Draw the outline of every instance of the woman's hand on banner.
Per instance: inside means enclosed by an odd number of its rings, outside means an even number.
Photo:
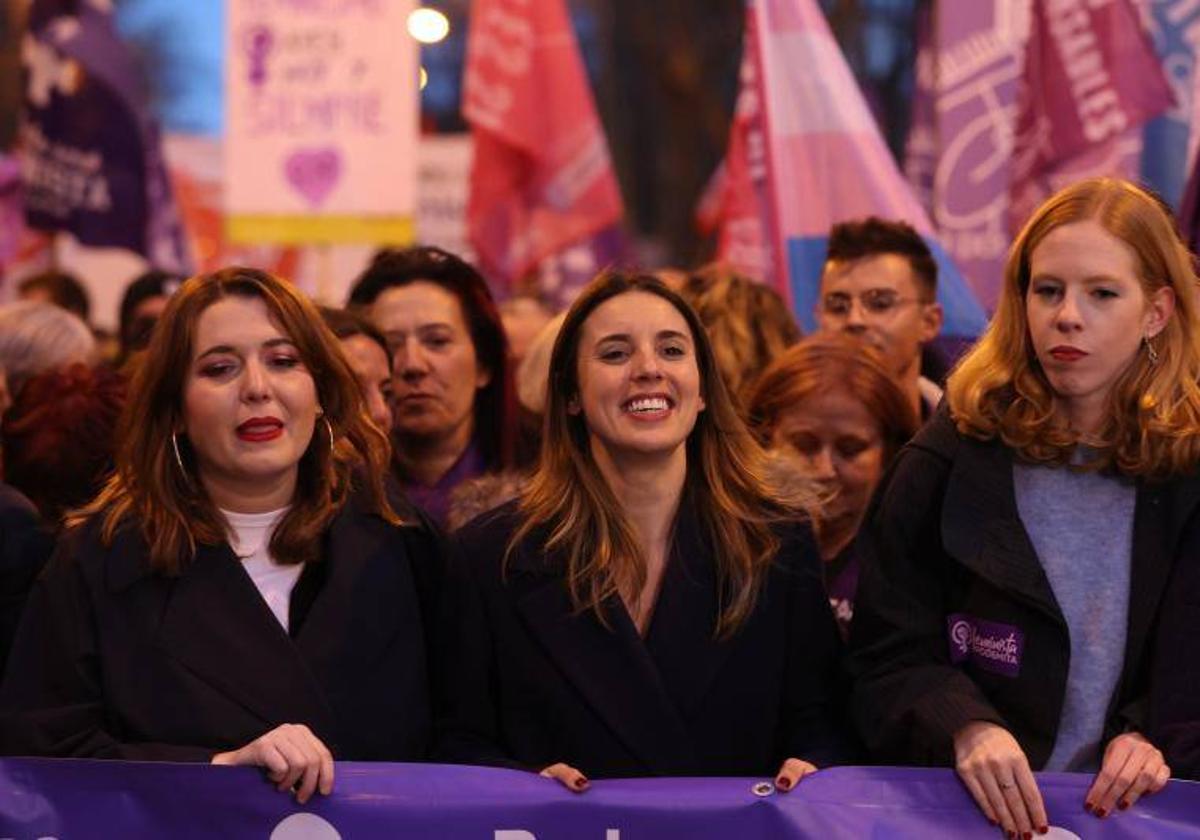
[[[1026,757],[1015,738],[1003,727],[987,721],[971,721],[954,735],[956,771],[988,820],[999,826],[1010,836],[1025,837],[1048,832],[1048,821],[1043,800]]]
[[[582,793],[589,787],[589,781],[579,770],[567,764],[559,762],[546,767],[540,771],[539,775],[557,780],[570,790],[576,793]]]
[[[1140,733],[1129,732],[1120,735],[1110,741],[1105,751],[1100,771],[1085,798],[1085,809],[1101,818],[1111,814],[1114,808],[1124,810],[1132,806],[1141,796],[1158,792],[1165,786],[1170,777],[1170,769],[1165,762],[1163,754]]]
[[[793,789],[803,778],[816,772],[818,768],[809,762],[796,758],[788,758],[782,764],[775,778],[775,788],[781,792],[787,792]]]
[[[333,756],[326,746],[304,724],[282,724],[239,749],[214,755],[210,763],[221,765],[256,766],[265,768],[267,777],[280,791],[295,790],[297,803],[305,804],[316,790],[327,796],[332,790],[334,771]]]

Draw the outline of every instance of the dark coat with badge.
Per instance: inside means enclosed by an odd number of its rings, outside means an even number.
[[[899,454],[874,497],[859,538],[862,570],[850,643],[850,668],[855,679],[852,706],[858,727],[875,759],[894,763],[954,765],[953,734],[973,719],[1003,726],[1017,739],[1035,770],[1044,766],[1054,747],[1065,694],[1070,651],[1068,629],[1049,582],[1018,514],[1013,482],[1013,451],[999,442],[983,442],[959,434],[945,407]],[[1135,505],[1128,627],[1122,673],[1108,709],[1104,742],[1126,730],[1145,731],[1151,645],[1159,609],[1184,528],[1194,513],[1194,481],[1138,485]]]
[[[168,577],[150,570],[146,545],[135,528],[122,529],[110,547],[102,546],[95,521],[66,536],[32,592],[0,695],[0,749],[4,754],[207,762],[215,752],[239,748],[283,723],[305,723],[338,759],[412,761],[426,757],[431,725],[425,636],[418,594],[424,581],[435,579],[417,567],[442,561],[431,553],[437,544],[425,535],[395,526],[351,503],[338,514],[324,535],[320,559],[305,566],[291,595],[288,633],[276,619],[228,544],[202,546],[178,576]]]
[[[519,522],[514,503],[471,522],[457,533],[445,593],[438,658],[440,719],[435,758],[448,762],[507,766],[536,770],[562,761],[593,777],[729,775],[773,775],[787,756],[821,765],[852,760],[841,712],[845,702],[838,671],[839,637],[823,590],[816,546],[808,526],[789,527],[753,613],[730,639],[713,638],[719,603],[715,562],[699,518],[684,500],[655,610],[644,639],[617,595],[603,603],[607,628],[591,609],[574,607],[565,580],[563,558],[543,552],[539,535],[520,544],[503,567],[504,552]]]

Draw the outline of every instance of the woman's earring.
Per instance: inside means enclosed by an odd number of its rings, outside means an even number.
[[[185,483],[191,483],[182,459],[178,445],[176,432],[171,432],[171,442],[176,462]]]
[[[327,416],[323,415],[321,416],[324,421],[327,429],[329,440],[329,445],[331,454],[335,448],[335,440],[332,426]]]
[[[1159,355],[1148,335],[1144,335],[1143,339],[1147,352],[1150,365],[1156,365],[1159,359]]]

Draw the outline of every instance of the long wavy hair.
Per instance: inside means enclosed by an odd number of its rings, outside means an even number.
[[[579,394],[578,359],[582,327],[596,307],[619,295],[635,291],[664,298],[683,316],[692,334],[705,406],[686,442],[687,470],[683,503],[698,508],[707,543],[713,547],[718,576],[720,610],[715,630],[717,637],[731,636],[752,611],[765,576],[781,543],[775,528],[781,522],[812,518],[817,496],[815,486],[793,487],[787,493],[768,484],[765,453],[744,425],[718,371],[711,344],[694,310],[653,276],[615,273],[599,275],[583,292],[566,314],[551,356],[550,379],[539,463],[520,499],[521,522],[508,545],[509,555],[523,540],[537,534],[544,552],[561,552],[566,562],[566,582],[577,609],[592,609],[603,623],[602,603],[625,588],[640,593],[647,577],[643,549],[622,507],[593,460],[587,418],[569,411],[569,402]]]
[[[1030,462],[1067,464],[1078,439],[1055,409],[1056,395],[1034,353],[1026,311],[1031,254],[1050,232],[1064,225],[1093,220],[1132,250],[1142,291],[1148,297],[1164,287],[1174,290],[1174,313],[1152,343],[1159,358],[1153,363],[1148,352],[1138,352],[1108,394],[1104,423],[1098,433],[1101,455],[1088,466],[1111,468],[1130,476],[1161,478],[1191,470],[1200,458],[1200,336],[1197,329],[1197,283],[1190,252],[1182,242],[1161,199],[1142,187],[1120,179],[1094,178],[1065,187],[1038,208],[1017,237],[1008,255],[1000,303],[985,334],[954,370],[948,381],[946,398],[960,432],[983,440],[998,438]]]
[[[370,421],[358,384],[335,339],[311,303],[289,283],[257,269],[233,267],[188,279],[171,299],[155,329],[147,353],[136,369],[121,422],[114,474],[94,500],[69,518],[70,527],[99,516],[102,540],[109,545],[119,529],[129,524],[139,528],[149,547],[151,568],[174,575],[194,557],[198,544],[218,544],[228,537],[228,525],[200,482],[197,462],[183,429],[183,394],[192,364],[194,334],[202,312],[222,299],[235,296],[262,300],[284,334],[292,341],[314,381],[325,424],[320,420],[301,459],[294,500],[272,535],[270,554],[284,565],[317,559],[321,535],[360,484],[369,507],[392,524],[401,521],[388,502],[383,483],[390,457],[389,441]],[[175,460],[171,434],[176,433],[184,469]]]

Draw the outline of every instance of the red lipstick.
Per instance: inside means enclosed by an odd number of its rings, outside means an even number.
[[[238,425],[236,429],[237,436],[242,440],[248,442],[265,442],[273,440],[281,436],[283,431],[283,422],[277,418],[271,417],[254,417]]]
[[[1089,355],[1087,352],[1075,347],[1068,345],[1059,345],[1050,349],[1049,354],[1058,361],[1071,362],[1077,361]]]

